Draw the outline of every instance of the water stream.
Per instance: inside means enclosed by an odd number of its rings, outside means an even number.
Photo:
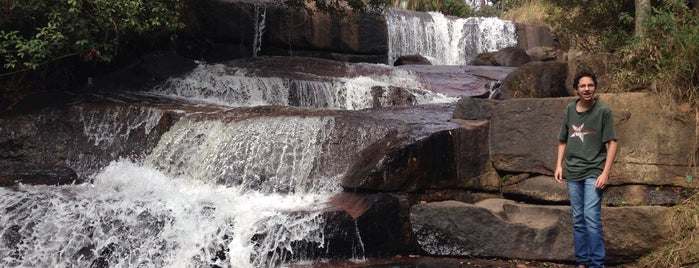
[[[510,21],[506,21],[495,18],[476,17],[472,18],[463,18],[449,17],[437,12],[429,12],[427,17],[422,13],[412,12],[396,9],[387,9],[386,14],[389,39],[389,53],[388,62],[392,64],[399,57],[405,55],[421,55],[427,58],[434,65],[467,65],[478,53],[496,51],[503,48],[517,45],[517,40],[515,24]]]
[[[360,134],[352,151],[338,152],[328,151],[328,144],[335,143],[336,121],[332,116],[299,116],[257,117],[238,120],[220,114],[208,118],[182,112],[183,116],[160,139],[153,149],[143,156],[116,160],[90,175],[90,183],[59,186],[40,186],[24,185],[14,188],[0,188],[0,236],[0,267],[273,267],[308,258],[306,249],[321,250],[325,247],[323,213],[331,196],[341,191],[339,181],[348,167],[348,163],[329,163],[326,157],[337,153],[353,155],[373,140]],[[321,77],[309,80],[286,77],[259,77],[244,68],[233,68],[220,64],[202,64],[187,76],[171,79],[146,93],[185,100],[202,105],[213,105],[222,109],[266,105],[294,106],[341,110],[360,110],[374,107],[372,87],[400,86],[413,95],[417,105],[457,100],[432,92],[409,71],[396,70],[388,74],[337,78]],[[464,64],[470,53],[494,49],[512,44],[510,23],[481,19],[448,19],[438,13],[430,13],[432,20],[426,22],[389,11],[388,16],[391,39],[391,57],[413,53],[426,55],[437,64]],[[158,109],[114,108],[106,111],[81,110],[79,120],[82,124],[86,143],[108,148],[125,143],[134,131],[144,131],[147,136],[165,112]],[[80,161],[69,165],[81,174],[94,167]],[[264,10],[256,10],[258,22],[261,36],[266,15]],[[494,39],[484,36],[494,33],[503,33]],[[364,252],[357,252],[360,259]]]

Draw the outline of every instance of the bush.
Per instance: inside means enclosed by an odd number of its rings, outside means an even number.
[[[628,20],[634,13],[634,0],[617,1],[597,0],[589,0],[582,3],[577,1],[561,0],[545,0],[547,6],[550,10],[546,19],[562,49],[566,50],[571,48],[580,50],[610,52],[624,43],[633,32],[633,20]]]
[[[473,16],[474,10],[463,0],[398,0],[393,2],[393,7],[399,7],[411,10],[425,12],[439,12],[446,15],[461,17],[468,17]]]
[[[652,8],[649,18],[645,23],[646,33],[642,39],[636,38],[629,39],[627,43],[619,49],[618,53],[622,58],[622,64],[614,77],[624,88],[649,87],[662,95],[671,97],[678,102],[687,102],[695,104],[699,96],[699,44],[699,14],[685,5],[684,1],[678,0],[663,0]]]
[[[0,23],[0,76],[6,78],[10,76],[22,76],[31,71],[37,71],[48,64],[65,59],[79,59],[85,62],[101,61],[110,62],[119,52],[119,47],[147,34],[162,33],[169,34],[183,26],[179,19],[179,11],[182,5],[181,0],[36,0],[32,1],[16,0],[0,1],[0,14],[3,18]]]

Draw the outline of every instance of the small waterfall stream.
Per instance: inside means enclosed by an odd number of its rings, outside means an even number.
[[[441,13],[429,12],[426,17],[423,13],[413,12],[397,9],[389,9],[385,12],[389,36],[389,53],[388,62],[392,64],[399,57],[403,55],[421,55],[429,59],[433,65],[467,65],[478,53],[496,51],[502,48],[510,46],[516,46],[517,42],[515,24],[510,21],[504,21],[497,18],[484,18],[480,17],[464,18],[447,17]]]
[[[242,68],[233,68],[220,64],[201,64],[185,78],[172,78],[155,88],[152,93],[204,103],[232,107],[243,107],[267,105],[297,106],[302,107],[348,110],[359,110],[373,107],[373,87],[379,87],[398,86],[406,89],[414,96],[417,104],[442,103],[453,102],[458,99],[429,91],[419,80],[414,73],[404,70],[392,70],[387,74],[365,75],[353,77],[338,78],[313,75],[306,79],[287,77],[266,77],[256,76],[249,70]],[[385,104],[388,98],[388,92],[383,92],[379,98]]]

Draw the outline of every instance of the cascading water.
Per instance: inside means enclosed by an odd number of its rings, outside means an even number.
[[[405,70],[393,70],[389,74],[369,76],[347,77],[326,77],[314,76],[315,80],[308,80],[277,77],[263,77],[255,76],[247,69],[229,67],[222,64],[201,64],[185,78],[172,78],[152,91],[154,93],[206,103],[230,107],[241,107],[267,105],[298,106],[303,107],[349,110],[359,110],[373,107],[372,96],[372,88],[376,87],[399,86],[406,89],[415,97],[417,104],[456,102],[457,98],[452,98],[427,90],[415,75]],[[379,99],[387,100],[386,93]]]
[[[269,105],[354,110],[375,107],[375,87],[400,86],[414,96],[416,104],[456,101],[430,91],[410,71],[400,70],[334,78],[304,73],[308,80],[295,77],[259,76],[244,68],[234,68],[221,64],[202,64],[189,75],[171,79],[146,94],[179,98],[189,104],[226,106],[195,112],[176,111],[177,120],[150,151],[132,159],[115,160],[97,172],[90,155],[66,162],[82,176],[89,176],[90,184],[51,186],[22,185],[14,188],[0,188],[0,236],[0,267],[275,267],[306,258],[309,253],[299,247],[321,251],[325,244],[323,214],[331,197],[340,191],[339,180],[347,169],[347,163],[330,164],[329,155],[344,154],[343,159],[350,159],[370,143],[389,135],[390,130],[373,130],[351,129],[356,135],[350,151],[328,151],[343,138],[333,116],[263,116],[239,118],[225,113],[235,107]],[[134,107],[121,103],[117,108],[102,110],[80,110],[78,120],[82,125],[86,142],[98,147],[117,148],[136,132],[147,137],[172,108]],[[465,43],[464,37],[451,35],[467,32],[466,19],[455,23],[435,13],[433,24],[450,29],[444,34],[429,38],[423,33],[416,34],[414,41],[429,40],[429,45],[417,46],[414,52],[400,48],[396,42],[404,42],[407,46],[411,37],[406,33],[391,43],[392,57],[408,53],[417,53],[447,60],[462,56],[454,51]],[[404,15],[388,15],[392,37],[398,27],[420,27]],[[451,51],[433,46],[447,39]],[[485,47],[502,46],[497,42],[490,44]]]
[[[495,51],[505,47],[517,45],[517,41],[514,22],[504,21],[497,18],[450,18],[436,12],[429,12],[429,18],[420,13],[397,9],[388,9],[385,13],[388,30],[389,50],[388,61],[391,65],[399,57],[405,55],[421,55],[429,59],[433,65],[466,65],[478,54],[484,52]]]
[[[144,161],[121,160],[113,162],[94,176],[92,184],[61,186],[21,186],[16,189],[0,188],[0,208],[4,212],[0,218],[4,243],[0,243],[0,266],[7,267],[251,267],[273,267],[290,260],[303,259],[305,252],[296,250],[298,243],[323,248],[323,226],[322,211],[331,195],[339,190],[338,176],[328,178],[310,177],[309,172],[317,162],[334,124],[332,118],[313,117],[303,118],[260,118],[228,123],[217,120],[192,120],[185,118],[177,123],[163,137],[151,154]],[[103,137],[113,130],[105,128],[86,128],[99,142],[111,139]],[[85,121],[98,125],[104,122]]]
[[[253,39],[253,51],[252,56],[257,57],[260,50],[262,46],[262,37],[264,33],[266,16],[266,6],[259,4],[255,4],[254,8],[255,12],[255,35]]]

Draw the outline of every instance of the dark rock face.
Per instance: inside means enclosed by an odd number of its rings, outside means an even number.
[[[46,108],[35,114],[10,114],[0,118],[0,146],[1,150],[0,164],[18,168],[11,174],[40,182],[54,182],[64,183],[83,180],[85,175],[90,174],[111,161],[120,157],[133,157],[138,158],[145,155],[155,144],[162,133],[168,129],[170,122],[170,116],[160,110],[145,106],[132,106],[120,104],[84,104],[67,107]],[[102,131],[113,131],[118,134],[118,139],[108,138],[115,133],[107,133]]]
[[[309,13],[301,10],[297,11],[285,7],[274,1],[259,1],[255,2],[206,0],[191,4],[187,14],[183,15],[187,26],[180,39],[179,51],[192,58],[203,58],[209,61],[220,61],[262,55],[275,56],[294,56],[313,57],[354,62],[362,62],[385,63],[387,48],[387,28],[384,20],[379,15],[371,16],[356,16],[356,19],[342,18],[321,13]]]
[[[532,61],[530,56],[526,52],[524,49],[520,48],[510,47],[501,49],[493,55],[492,59],[496,66],[514,67],[518,67]]]
[[[502,80],[510,73],[517,69],[513,67],[489,66],[446,66],[424,65],[403,65],[396,68],[400,70],[406,70],[415,73],[418,77],[425,85],[429,85],[429,89],[435,92],[443,94],[449,97],[464,97],[479,96],[490,93],[486,85],[495,81]]]
[[[24,163],[10,162],[2,162],[0,168],[0,187],[14,186],[18,184],[33,184],[56,185],[76,183],[77,184],[82,183],[82,180],[78,178],[74,170],[63,166],[50,167],[37,165],[28,165]]]
[[[431,65],[431,62],[426,58],[420,55],[403,55],[405,56],[401,56],[395,61],[394,66],[407,65]]]
[[[345,192],[337,195],[332,201],[333,205],[341,208],[348,213],[352,220],[342,222],[357,224],[352,228],[338,228],[327,233],[337,234],[337,230],[350,230],[354,229],[358,232],[352,233],[347,233],[348,236],[352,236],[362,241],[356,241],[363,244],[362,250],[367,256],[374,257],[381,257],[392,256],[402,252],[406,252],[407,241],[411,237],[405,237],[406,234],[403,229],[403,224],[406,223],[407,215],[407,209],[406,204],[402,197],[390,194],[358,194]],[[334,239],[336,245],[345,243],[352,240],[342,237],[331,239],[330,245],[332,245]],[[362,237],[356,237],[358,233]]]
[[[492,110],[497,103],[497,101],[488,99],[472,98],[461,98],[458,102],[455,110],[453,114],[453,119],[477,120],[490,119],[492,116]]]
[[[498,66],[498,64],[494,61],[493,57],[498,52],[484,52],[477,55],[476,55],[474,59],[472,60],[470,64],[476,66]]]
[[[454,166],[445,167],[445,163],[455,163],[455,154],[451,130],[455,132],[458,126],[442,116],[448,116],[453,106],[448,107],[430,106],[421,106],[417,109],[407,110],[393,110],[391,116],[414,122],[413,114],[419,114],[424,123],[431,122],[417,129],[406,129],[398,128],[382,139],[375,142],[362,151],[359,156],[359,160],[353,163],[342,183],[344,188],[386,191],[414,191],[419,189],[444,187],[451,184],[456,175]]]

